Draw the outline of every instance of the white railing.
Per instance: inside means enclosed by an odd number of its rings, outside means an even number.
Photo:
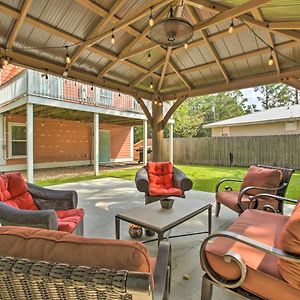
[[[0,104],[6,102],[16,99],[27,94],[52,99],[99,107],[123,111],[133,112],[143,114],[143,112],[140,106],[134,98],[128,95],[100,88],[92,85],[79,82],[73,80],[39,72],[32,70],[25,70],[0,87]],[[152,101],[144,101],[150,112],[152,109]],[[164,103],[164,114],[167,111],[171,104],[172,103]]]

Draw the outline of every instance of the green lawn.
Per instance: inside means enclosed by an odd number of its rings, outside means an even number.
[[[192,189],[203,191],[214,192],[215,185],[220,179],[225,178],[240,178],[242,179],[247,169],[247,168],[232,167],[210,166],[200,166],[180,165],[176,167],[178,167],[187,174],[188,177],[191,178],[194,184]],[[89,175],[73,177],[66,178],[62,179],[40,180],[36,181],[36,184],[46,186],[58,184],[71,182],[75,182],[99,178],[112,177],[124,179],[133,180],[136,172],[138,168],[128,169],[108,171],[103,171],[100,176],[95,176]],[[300,194],[300,171],[296,171],[293,175],[290,183],[288,188],[287,197],[296,199]],[[240,186],[237,183],[236,187]]]

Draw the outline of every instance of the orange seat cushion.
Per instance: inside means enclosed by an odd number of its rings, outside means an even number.
[[[65,232],[34,228],[24,227],[6,226],[0,228],[0,255],[6,256],[19,257],[30,259],[87,266],[93,266],[110,269],[152,273],[152,267],[150,258],[147,249],[141,242],[92,238],[85,238]]]
[[[283,176],[281,171],[277,169],[271,169],[254,166],[250,166],[245,176],[241,185],[241,190],[247,187],[252,186],[262,187],[269,188],[274,188],[279,187]],[[262,193],[264,191],[257,189],[252,189],[247,192],[247,194],[251,195],[255,195],[259,193]],[[276,194],[276,190],[268,193],[275,194]]]
[[[71,233],[79,223],[80,223],[84,216],[84,211],[81,207],[81,209],[76,209],[64,210],[56,211],[58,224],[58,230],[61,231],[69,232]]]
[[[239,213],[243,212],[238,204],[238,197],[240,192],[238,191],[222,191],[216,193],[216,200],[231,209]],[[268,204],[275,208],[276,209],[278,209],[279,204],[277,203],[279,202],[274,199],[270,198],[263,198],[258,202],[258,206],[257,209],[263,209],[264,205]],[[243,194],[243,196],[241,200],[243,209],[247,209],[249,206],[250,201],[249,199],[249,195],[245,194]]]
[[[29,193],[27,185],[20,173],[8,173],[0,176],[0,200],[13,207],[28,210],[39,210],[35,203],[30,193]]]
[[[227,238],[218,238],[212,243],[207,245],[206,254],[209,263],[214,270],[223,277],[230,280],[237,280],[240,276],[240,270],[234,262],[227,263],[223,260],[226,252],[231,251],[240,254],[242,258],[247,266],[247,275],[245,280],[242,285],[243,288],[264,299],[269,299],[273,300],[278,299],[279,294],[281,299],[286,299],[293,300],[300,299],[300,290],[295,288],[286,282],[279,273],[278,266],[278,260],[276,257],[255,249],[251,247]],[[288,216],[278,215],[257,210],[245,210],[241,215],[227,230],[238,233],[273,247],[279,247],[279,239],[282,231],[288,220]]]
[[[293,254],[300,255],[300,204],[298,199],[298,203],[295,207],[294,210],[289,218],[282,231],[279,240],[280,248],[285,251]],[[283,278],[293,286],[296,288],[300,289],[300,264],[286,261],[286,260],[279,259],[279,271]]]
[[[148,176],[149,180],[149,196],[181,196],[183,192],[181,189],[174,187],[173,180],[173,167],[172,163],[168,162],[149,162],[147,165]]]

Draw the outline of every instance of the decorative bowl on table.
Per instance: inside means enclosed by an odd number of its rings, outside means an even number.
[[[160,200],[161,206],[161,207],[165,209],[169,209],[173,207],[174,199],[168,198],[164,198]]]
[[[142,237],[143,233],[143,228],[139,226],[132,224],[133,225],[129,225],[129,234],[131,237],[132,238],[138,238]]]

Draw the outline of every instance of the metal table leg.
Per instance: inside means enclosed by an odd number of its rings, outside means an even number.
[[[115,217],[115,231],[116,239],[120,239],[120,220],[116,215]]]
[[[212,225],[212,207],[211,205],[208,209],[208,235],[212,234],[211,233]]]

